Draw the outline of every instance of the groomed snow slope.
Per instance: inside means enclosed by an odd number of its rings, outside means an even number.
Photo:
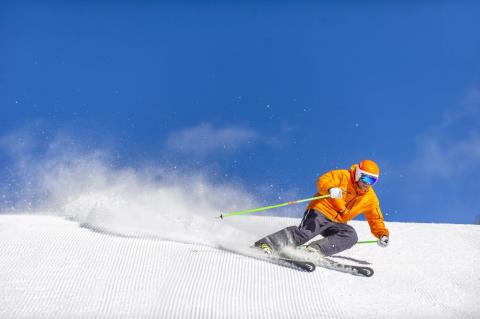
[[[152,238],[121,236],[92,230],[64,218],[45,215],[0,215],[0,318],[245,318],[480,318],[480,226],[471,225],[388,223],[391,233],[391,244],[386,250],[373,245],[358,245],[339,256],[338,260],[352,262],[368,262],[375,270],[375,275],[369,279],[319,268],[314,273],[305,273],[200,244],[189,244]],[[246,217],[241,219],[243,228],[251,222],[257,228],[262,225],[265,233],[298,223],[299,219],[266,217]],[[352,222],[361,239],[371,239],[366,222]]]

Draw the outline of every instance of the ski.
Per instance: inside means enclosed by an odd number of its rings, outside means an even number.
[[[268,257],[269,260],[275,263],[277,263],[284,266],[301,270],[308,272],[311,272],[315,271],[316,267],[314,263],[307,261],[296,260],[284,257]]]
[[[309,272],[315,271],[317,267],[325,268],[358,276],[370,277],[374,275],[374,271],[372,268],[364,266],[353,265],[341,263],[325,257],[318,257],[314,258],[300,251],[292,250],[284,250],[280,253],[268,254],[262,253],[258,248],[251,246],[257,252],[253,255],[245,252],[236,251],[223,247],[219,247],[223,250],[272,263],[282,266],[302,271]]]
[[[259,260],[265,261],[277,265],[293,269],[300,271],[311,272],[315,271],[316,267],[314,263],[309,261],[305,261],[298,259],[289,258],[288,256],[283,256],[276,254],[267,254],[260,250],[256,247],[252,246],[252,250],[249,252],[245,251],[233,250],[226,247],[218,247],[218,248],[228,252]]]
[[[370,267],[354,265],[341,263],[326,257],[313,256],[305,253],[301,251],[293,250],[285,250],[281,252],[282,257],[292,260],[302,260],[307,261],[316,265],[316,266],[337,271],[347,273],[358,276],[370,277],[374,275],[374,270]]]
[[[364,266],[345,264],[323,257],[314,264],[321,267],[338,271],[352,274],[353,275],[360,276],[369,277],[373,276],[374,272],[372,268]]]

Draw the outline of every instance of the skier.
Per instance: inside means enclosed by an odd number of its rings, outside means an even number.
[[[299,226],[291,226],[258,240],[254,245],[268,254],[278,253],[287,246],[303,250],[315,258],[332,255],[350,248],[356,244],[358,239],[355,229],[346,223],[360,214],[364,213],[373,235],[378,238],[377,242],[379,246],[386,247],[389,242],[389,230],[385,227],[377,196],[372,187],[378,180],[380,171],[378,166],[373,160],[362,160],[359,164],[352,165],[350,169],[336,170],[330,171],[319,177],[317,184],[318,192],[315,196],[323,194],[330,194],[330,198],[313,200],[309,203]],[[302,246],[317,235],[322,235],[322,239],[312,242],[307,246]]]

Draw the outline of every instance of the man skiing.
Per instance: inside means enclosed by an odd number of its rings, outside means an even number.
[[[358,164],[352,165],[350,169],[336,170],[330,171],[319,177],[317,184],[318,193],[314,196],[330,193],[330,198],[313,200],[309,203],[299,226],[291,226],[258,240],[254,245],[268,254],[278,252],[287,247],[303,248],[311,256],[318,257],[329,256],[350,248],[356,244],[358,239],[355,229],[346,223],[360,214],[364,213],[373,235],[378,238],[377,243],[382,247],[386,247],[389,242],[389,230],[385,227],[377,196],[372,187],[378,180],[380,172],[378,165],[373,160],[363,160]],[[322,239],[313,242],[306,246],[302,246],[317,235],[322,235]]]

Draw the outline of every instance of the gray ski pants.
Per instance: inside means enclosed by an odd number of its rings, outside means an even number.
[[[324,236],[320,240],[312,242],[310,246],[320,250],[326,256],[332,255],[350,248],[356,244],[358,239],[355,229],[351,226],[346,224],[331,221],[321,213],[309,208],[305,213],[303,218],[299,226],[291,226],[265,237],[256,242],[255,245],[258,246],[262,243],[268,243],[274,250],[279,250],[287,246],[295,247],[303,244],[318,235]]]

